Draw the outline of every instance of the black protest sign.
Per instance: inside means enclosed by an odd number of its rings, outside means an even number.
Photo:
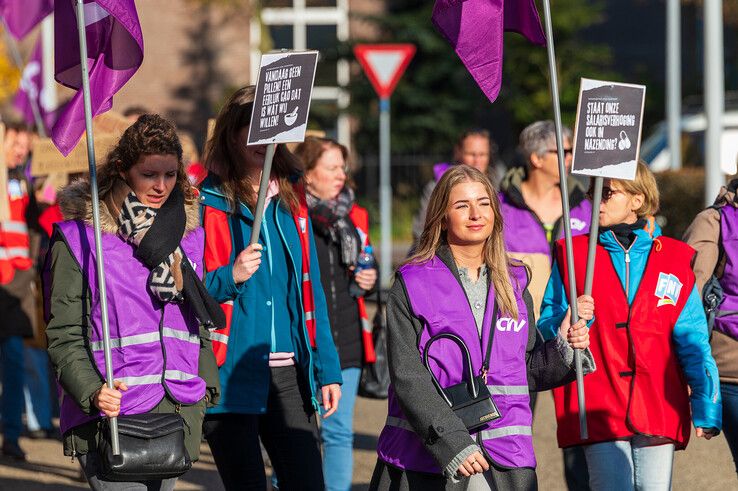
[[[587,79],[582,79],[581,83],[574,137],[572,173],[585,175],[633,180],[635,176],[641,141],[642,121],[646,87],[642,85],[627,84]]]
[[[247,145],[278,143],[300,142],[304,140],[318,55],[317,51],[283,52],[262,55]]]

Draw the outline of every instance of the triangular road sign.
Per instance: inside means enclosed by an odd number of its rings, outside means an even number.
[[[360,44],[355,46],[354,53],[380,98],[389,98],[416,51],[416,47],[411,44]]]

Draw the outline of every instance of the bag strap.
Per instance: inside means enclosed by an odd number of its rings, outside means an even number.
[[[492,317],[492,324],[490,330],[486,352],[482,367],[481,373],[486,381],[486,376],[489,369],[491,358],[491,354],[494,336],[496,329],[496,323],[498,315],[498,305],[495,299]]]

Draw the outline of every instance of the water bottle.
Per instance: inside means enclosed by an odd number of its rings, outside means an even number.
[[[367,245],[362,250],[357,259],[357,263],[354,270],[354,275],[363,270],[376,268],[376,262],[373,253],[372,245]],[[359,286],[353,279],[348,290],[353,297],[359,297],[364,295],[367,292]]]

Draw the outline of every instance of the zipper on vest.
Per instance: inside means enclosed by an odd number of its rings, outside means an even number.
[[[635,243],[638,239],[637,235],[633,241],[627,249],[620,243],[614,233],[615,232],[610,231],[616,244],[622,249],[624,253],[625,271],[625,286],[624,290],[626,295],[626,302],[630,308],[629,288],[630,278],[630,264],[631,262],[629,253]]]

